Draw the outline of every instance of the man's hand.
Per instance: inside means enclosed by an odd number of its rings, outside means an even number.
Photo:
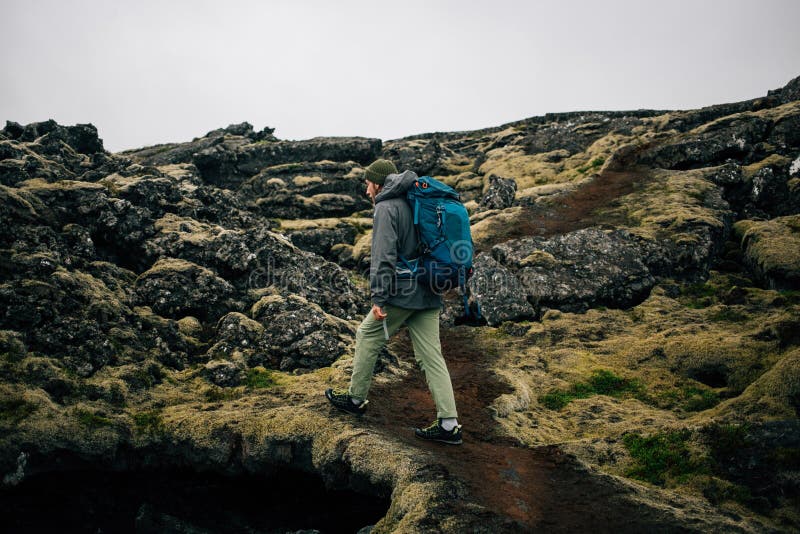
[[[373,315],[375,319],[379,321],[383,321],[387,316],[388,315],[384,312],[382,308],[376,305],[373,305],[371,310]]]

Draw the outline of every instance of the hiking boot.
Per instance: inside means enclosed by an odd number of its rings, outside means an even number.
[[[415,435],[420,438],[431,441],[437,441],[449,444],[457,445],[462,443],[462,434],[461,425],[457,425],[450,431],[444,429],[441,425],[441,420],[437,418],[429,427],[421,429],[415,427]]]
[[[347,391],[335,391],[329,388],[325,392],[326,397],[332,405],[341,410],[356,415],[364,415],[368,401],[364,400],[359,404],[355,404],[352,402],[352,398]]]

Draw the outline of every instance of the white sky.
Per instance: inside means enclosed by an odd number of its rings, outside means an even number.
[[[94,123],[108,150],[114,151],[165,142],[186,141],[228,124],[249,121],[257,130],[270,125],[281,139],[354,135],[392,139],[425,132],[467,130],[493,126],[549,112],[580,110],[685,109],[758,97],[800,75],[800,0],[781,0],[447,1],[302,1],[0,0],[0,119],[26,123],[52,118],[63,124]]]

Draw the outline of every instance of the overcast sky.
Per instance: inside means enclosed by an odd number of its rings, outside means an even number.
[[[418,133],[478,129],[546,113],[577,110],[686,109],[758,97],[800,75],[800,0],[772,0],[456,1],[236,1],[0,0],[0,119],[26,123],[52,118],[62,124],[93,123],[111,152],[165,142],[186,141],[228,124],[249,121],[257,130],[270,125],[281,139],[353,135],[393,139]]]

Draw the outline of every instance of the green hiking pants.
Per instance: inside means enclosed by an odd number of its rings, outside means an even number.
[[[349,394],[357,399],[366,399],[372,379],[374,367],[380,351],[386,342],[386,337],[392,335],[405,323],[408,327],[416,360],[423,372],[437,409],[437,418],[457,418],[456,407],[449,373],[442,354],[439,333],[439,309],[413,310],[387,305],[383,308],[387,315],[384,321],[377,321],[370,311],[357,329],[355,352]]]

